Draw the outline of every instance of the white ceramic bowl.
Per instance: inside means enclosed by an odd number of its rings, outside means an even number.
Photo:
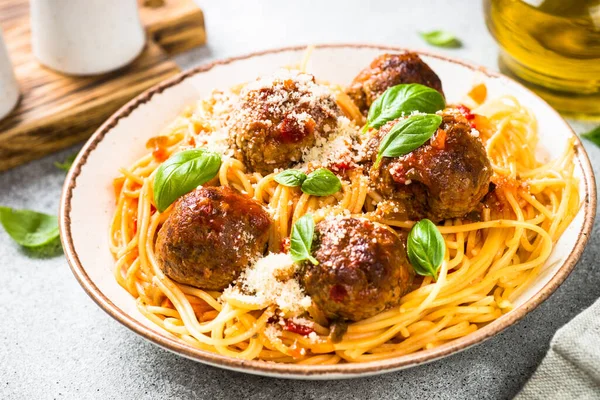
[[[513,310],[468,336],[432,349],[388,360],[361,364],[347,364],[328,366],[303,366],[239,360],[195,349],[153,324],[137,311],[134,300],[115,280],[112,272],[114,261],[109,250],[108,227],[115,205],[111,181],[118,175],[117,167],[128,165],[147,152],[145,143],[176,116],[185,106],[208,94],[215,88],[225,88],[272,72],[282,66],[297,65],[302,58],[304,46],[262,52],[215,62],[191,70],[162,83],[136,98],[116,113],[92,136],[78,156],[66,179],[61,202],[60,220],[61,236],[67,258],[76,277],[89,295],[115,319],[152,342],[186,357],[215,366],[251,373],[280,377],[318,379],[344,378],[368,375],[410,367],[446,356],[483,341],[516,322],[547,298],[566,278],[580,257],[593,224],[596,207],[596,192],[594,176],[587,156],[578,138],[575,174],[580,180],[580,192],[583,204],[578,214],[556,245],[547,263],[547,268],[517,300]],[[508,78],[474,65],[421,51],[421,56],[441,78],[449,102],[461,99],[474,83],[483,81],[487,85],[489,98],[508,94],[513,95],[534,112],[539,122],[540,142],[551,157],[558,157],[574,132],[556,111],[529,90]],[[315,48],[307,69],[320,79],[345,85],[376,57],[386,51],[404,51],[399,48],[370,45],[326,45]]]

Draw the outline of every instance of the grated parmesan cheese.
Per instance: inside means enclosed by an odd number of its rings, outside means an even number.
[[[272,342],[281,342],[280,338],[282,334],[282,331],[272,324],[268,324],[264,330],[263,332],[266,337]]]
[[[328,114],[334,114],[335,96],[329,87],[316,83],[312,75],[295,70],[282,69],[271,75],[260,77],[255,81],[247,83],[242,89],[227,124],[230,126],[247,127],[258,122],[265,126],[273,126],[272,117],[280,118],[284,117],[302,129],[308,124],[314,123],[314,116],[305,111],[297,111],[303,109],[319,109]],[[247,106],[252,103],[256,106]]]
[[[228,157],[232,156],[233,152],[230,148],[228,140],[229,132],[227,125],[228,118],[238,101],[238,96],[229,90],[225,92],[216,90],[207,98],[199,101],[195,110],[195,117],[210,125],[208,127],[211,132],[201,131],[196,137],[196,147],[205,148]],[[206,114],[208,110],[209,115]]]
[[[315,145],[304,149],[302,158],[304,162],[300,168],[313,169],[321,167],[329,168],[335,170],[335,166],[343,163],[349,167],[355,166],[359,158],[362,147],[359,142],[360,129],[345,116],[341,116],[337,118],[337,125],[327,139],[318,135]]]
[[[293,317],[289,319],[291,322],[297,325],[300,325],[311,328],[314,328],[314,321],[309,320],[309,319],[298,317]]]
[[[254,265],[246,269],[237,280],[237,285],[229,287],[224,291],[223,295],[240,301],[260,303],[264,308],[274,304],[285,314],[298,315],[306,311],[312,303],[311,299],[306,295],[298,282],[294,277],[297,267],[289,254],[281,253],[271,253],[265,257],[258,259]]]
[[[318,342],[319,340],[319,336],[316,332],[312,331],[308,336],[309,340],[314,343]]]

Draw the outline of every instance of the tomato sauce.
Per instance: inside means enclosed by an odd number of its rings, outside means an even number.
[[[168,158],[168,137],[164,136],[157,136],[149,139],[146,144],[146,148],[152,149],[152,154],[156,161],[163,162]]]
[[[431,140],[430,142],[431,146],[439,150],[441,150],[445,149],[446,139],[447,135],[446,131],[442,129],[438,129],[435,135]]]
[[[347,296],[347,292],[345,288],[341,285],[334,285],[330,290],[330,298],[336,302],[342,302],[345,298]]]
[[[116,201],[116,202],[122,191],[125,180],[125,179],[124,175],[120,177],[116,178],[113,181],[113,188]]]
[[[303,325],[294,323],[292,320],[288,319],[283,327],[284,330],[302,335],[303,336],[307,336],[315,330],[313,328]]]
[[[291,241],[289,237],[286,237],[282,239],[280,245],[280,249],[282,253],[289,253],[290,248],[291,244]]]
[[[476,124],[474,120],[476,116],[476,114],[472,113],[471,109],[463,105],[459,105],[455,107],[465,116],[465,118],[469,121],[472,128],[477,129]]]

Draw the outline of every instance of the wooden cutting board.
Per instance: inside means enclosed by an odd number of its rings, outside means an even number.
[[[140,15],[148,34],[148,40],[144,51],[132,64],[117,71],[103,75],[86,77],[72,77],[61,74],[39,64],[31,52],[28,0],[0,0],[0,22],[22,94],[19,103],[13,112],[0,122],[0,171],[40,157],[86,139],[113,113],[125,103],[148,88],[180,71],[170,56],[204,44],[206,40],[203,13],[191,0],[140,0]]]

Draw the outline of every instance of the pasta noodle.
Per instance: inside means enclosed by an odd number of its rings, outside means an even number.
[[[577,180],[574,176],[574,148],[571,140],[560,157],[543,164],[535,158],[538,137],[535,117],[513,97],[503,97],[486,102],[473,111],[487,118],[478,127],[494,170],[495,193],[507,207],[483,210],[480,222],[463,219],[446,220],[439,228],[448,249],[437,280],[425,276],[420,284],[402,298],[401,305],[364,320],[350,323],[341,341],[334,343],[328,336],[330,330],[313,320],[314,334],[306,336],[286,330],[278,336],[271,334],[267,326],[275,307],[223,298],[221,292],[206,291],[174,282],[161,271],[156,259],[154,245],[157,231],[169,215],[170,209],[160,214],[155,210],[153,199],[153,178],[163,159],[181,150],[197,146],[198,135],[211,131],[215,116],[209,100],[187,110],[165,130],[164,157],[158,158],[150,152],[129,167],[120,169],[121,176],[115,180],[116,208],[110,231],[111,250],[116,260],[114,274],[118,283],[136,298],[139,311],[157,325],[194,347],[232,357],[314,365],[381,360],[428,349],[470,334],[511,310],[515,301],[542,271],[555,243],[577,213],[580,206]],[[274,174],[249,173],[243,163],[233,158],[225,158],[216,177],[207,184],[230,186],[250,196],[270,210],[275,222],[268,243],[270,251],[279,253],[282,240],[288,236],[295,221],[310,211],[317,222],[328,216],[346,213],[371,219],[397,229],[410,229],[415,221],[382,220],[374,211],[382,196],[369,188],[368,178],[359,172],[350,172],[339,193],[325,197],[315,197],[275,182]],[[346,115],[359,126],[364,123],[361,113],[340,87],[332,86],[339,105]]]

